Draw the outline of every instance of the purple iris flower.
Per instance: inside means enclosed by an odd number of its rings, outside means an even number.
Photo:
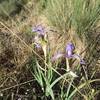
[[[38,25],[32,28],[32,32],[34,32],[38,33],[39,36],[44,36],[45,34],[45,29],[42,25]]]
[[[46,32],[45,28],[41,25],[38,25],[32,28],[32,32],[36,32],[37,33],[35,37],[34,38],[34,43],[36,47],[37,48],[41,48],[41,42],[40,42],[42,38],[43,37],[44,37]]]
[[[56,53],[52,59],[52,61],[54,61],[61,57],[70,58],[75,58],[80,60],[80,64],[85,64],[85,62],[79,55],[75,54],[73,54],[73,52],[75,48],[73,44],[73,42],[72,44],[71,42],[67,44],[66,47],[66,53],[65,54],[63,53],[58,52],[57,55]]]
[[[67,44],[66,47],[66,57],[70,58],[71,57],[72,57],[74,49],[76,48],[74,46],[71,42]]]

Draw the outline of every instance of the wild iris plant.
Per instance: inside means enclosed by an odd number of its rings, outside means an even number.
[[[32,28],[32,32],[35,32],[36,34],[34,38],[34,42],[35,46],[38,50],[40,47],[43,51],[45,59],[44,61],[46,61],[44,63],[46,64],[47,58],[46,60],[47,50],[47,33],[46,35],[47,30],[45,29],[46,28],[41,25],[38,25]],[[45,77],[46,75],[46,65],[45,66]]]
[[[36,36],[34,38],[34,43],[36,47],[37,48],[41,48],[41,44],[42,46],[41,42],[43,42],[42,39],[43,41],[46,36],[46,31],[44,27],[40,25],[38,25],[32,28],[32,32],[35,32],[36,34]]]
[[[80,57],[81,56],[73,53],[73,52],[75,48],[73,44],[73,42],[72,44],[71,42],[67,44],[66,47],[66,53],[65,54],[63,53],[58,52],[57,55],[56,53],[52,59],[52,61],[54,61],[61,57],[70,58],[75,58],[80,60],[80,64],[85,64],[84,60]]]
[[[67,52],[63,53],[59,52],[55,54],[52,58],[52,61],[56,61],[57,59],[62,57],[66,58],[67,71],[70,71],[70,73],[73,77],[77,77],[78,76],[71,71],[70,70],[69,63],[69,59],[74,58],[78,59],[80,62],[80,64],[85,64],[84,60],[80,57],[81,56],[73,53],[75,52],[73,52],[75,48],[73,44],[74,43],[69,42],[66,46],[65,51]],[[45,58],[46,60],[46,34],[47,30],[41,25],[37,25],[36,27],[33,27],[32,32],[35,32],[36,34],[36,36],[34,38],[34,43],[37,49],[38,48],[42,48],[44,53]]]
[[[69,63],[69,59],[76,58],[78,58],[79,59],[81,64],[84,64],[84,60],[81,59],[81,57],[73,52],[75,48],[73,44],[72,43],[68,43],[66,46],[65,51],[67,52],[63,53],[59,52],[53,56],[51,60],[50,58],[50,54],[47,48],[47,42],[48,44],[47,38],[47,34],[45,34],[49,31],[51,31],[46,29],[41,25],[37,25],[37,26],[32,28],[32,32],[36,33],[35,37],[34,38],[34,42],[35,46],[37,49],[40,48],[43,50],[44,56],[45,57],[44,62],[44,66],[41,66],[41,63],[40,65],[37,59],[36,60],[36,67],[33,67],[34,72],[34,76],[37,81],[40,85],[42,89],[46,96],[49,96],[49,94],[52,98],[52,100],[56,100],[54,98],[53,88],[55,84],[56,86],[56,83],[62,79],[65,79],[68,74],[69,77],[69,75],[73,77],[71,78],[77,77],[77,76],[74,72],[70,70]],[[53,61],[55,61],[59,58],[60,58],[62,57],[66,58],[66,64],[67,68],[66,69],[66,73],[63,75],[62,75],[54,80],[54,75],[55,73],[53,72],[60,73],[56,71],[57,70],[52,67]],[[70,86],[69,87],[70,89]]]
[[[71,42],[67,44],[66,47],[66,52],[65,53],[61,53],[59,52],[53,56],[52,61],[56,61],[58,58],[65,57],[66,59],[67,71],[69,71],[70,75],[74,76],[72,77],[77,77],[77,75],[71,71],[70,72],[69,61],[68,59],[73,58],[75,58],[79,60],[80,62],[80,64],[85,64],[85,61],[80,57],[81,56],[73,53],[73,52],[75,48],[73,44],[73,42],[72,44]]]
[[[39,25],[35,27],[33,27],[32,32],[35,32],[36,34],[34,38],[34,42],[35,46],[37,49],[40,48],[43,50],[45,60],[44,58],[44,66],[42,67],[39,63],[37,59],[36,62],[36,66],[37,64],[36,68],[33,68],[34,72],[34,76],[37,81],[40,85],[42,89],[46,96],[49,96],[49,94],[52,98],[52,100],[56,100],[54,98],[54,96],[52,88],[53,85],[51,83],[53,75],[53,72],[51,66],[51,62],[48,62],[49,56],[47,49],[48,45],[46,44],[48,43],[47,38],[47,33],[46,35],[47,31],[43,26]],[[47,67],[48,64],[48,69]],[[45,83],[45,87],[44,85]]]

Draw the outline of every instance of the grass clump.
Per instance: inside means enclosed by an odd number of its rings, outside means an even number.
[[[92,29],[90,28],[93,28],[93,26],[100,18],[100,1],[98,0],[72,0],[68,1],[70,0],[49,0],[48,2],[47,0],[46,14],[45,14],[48,19],[52,25],[53,25],[63,32],[64,33],[68,32],[68,30],[72,28],[73,29],[79,34],[83,34],[83,33],[88,31]]]

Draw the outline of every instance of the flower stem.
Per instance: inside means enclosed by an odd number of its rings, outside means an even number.
[[[66,59],[66,63],[67,69],[66,67],[67,71],[70,71],[69,61],[67,57]]]

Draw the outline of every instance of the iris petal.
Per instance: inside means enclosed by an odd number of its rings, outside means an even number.
[[[37,32],[39,34],[37,35],[41,35],[44,36],[45,34],[45,30],[43,26],[42,25],[38,25],[32,28],[32,32]]]
[[[80,55],[74,54],[73,53],[72,57],[78,59],[80,62],[80,64],[85,64],[85,62],[81,57]]]
[[[58,59],[59,58],[63,57],[65,55],[62,53],[58,53],[56,54],[52,57],[52,61],[54,61]]]
[[[70,50],[73,51],[75,47],[74,47],[73,43],[69,42],[66,46],[66,51]]]
[[[73,53],[74,47],[74,46],[71,42],[67,44],[66,47],[66,53],[67,57],[71,57]]]

